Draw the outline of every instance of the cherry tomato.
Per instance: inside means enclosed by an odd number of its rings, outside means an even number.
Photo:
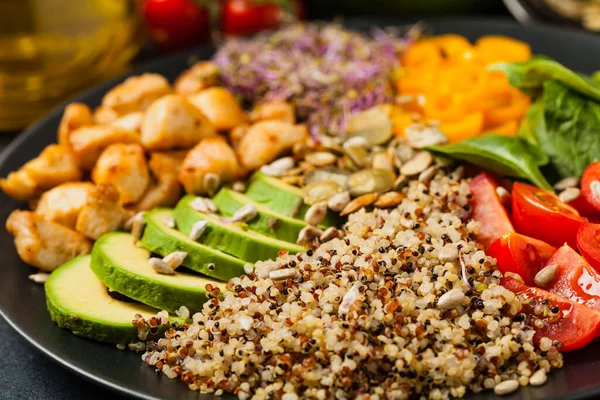
[[[472,218],[476,221],[480,223],[480,232],[477,236],[477,240],[484,245],[486,250],[492,242],[508,232],[514,232],[513,227],[506,211],[496,191],[499,183],[489,174],[484,172],[477,175],[470,183],[470,189],[473,197],[471,201],[472,213]]]
[[[590,164],[585,170],[582,176],[581,181],[581,188],[582,194],[591,206],[593,206],[596,210],[600,211],[600,162],[597,161]]]
[[[595,224],[587,222],[581,225],[577,235],[577,247],[580,253],[590,265],[598,271],[600,271],[600,224]]]
[[[564,203],[554,193],[523,183],[517,182],[513,185],[512,198],[512,209],[513,221],[518,232],[534,238],[542,240],[556,247],[562,246],[566,241],[571,247],[576,248],[576,236],[581,223],[585,221],[574,208]]]
[[[227,35],[240,35],[251,34],[266,30],[274,29],[280,26],[284,19],[285,15],[285,11],[279,1],[273,0],[269,2],[252,0],[225,0],[222,12],[222,31]],[[294,8],[294,13],[298,18],[302,18],[303,12],[301,1],[291,1]]]
[[[558,250],[550,259],[546,265],[554,264],[558,265],[558,272],[555,279],[545,290],[577,303],[582,304],[595,310],[600,312],[600,274],[593,268],[574,250],[567,245],[565,245]]]
[[[146,0],[143,7],[143,11],[151,39],[162,51],[170,51],[188,47],[188,46],[205,42],[210,38],[210,27],[208,10],[191,0]]]
[[[586,198],[582,193],[580,196],[568,203],[568,205],[574,208],[578,211],[581,216],[592,219],[596,219],[600,218],[600,211],[593,206]]]
[[[600,328],[600,313],[590,308],[573,302],[542,289],[528,286],[512,278],[505,278],[502,282],[503,286],[516,294],[524,305],[522,311],[530,320],[539,319],[543,320],[543,328],[538,328],[531,324],[536,330],[534,342],[538,343],[544,336],[554,341],[559,341],[563,346],[558,348],[562,351],[571,351],[583,347],[596,338]],[[534,307],[529,301],[535,300],[534,304],[538,305],[547,299],[549,310],[556,306],[559,310],[555,318],[552,313],[545,317],[543,313],[539,316],[533,312]]]
[[[526,284],[532,286],[534,285],[534,278],[537,273],[556,252],[556,248],[542,241],[535,239],[514,232],[510,232],[503,235],[491,244],[487,251],[487,254],[497,259],[497,265],[501,272],[505,273],[510,272],[520,275]]]

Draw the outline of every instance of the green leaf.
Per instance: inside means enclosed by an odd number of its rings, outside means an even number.
[[[547,81],[544,85],[544,120],[545,129],[536,129],[535,134],[540,147],[549,157],[551,163],[561,178],[573,176],[580,177],[586,167],[592,162],[600,159],[600,104],[561,83],[554,81]]]
[[[539,145],[538,138],[538,131],[542,131],[546,129],[544,115],[544,102],[543,98],[540,98],[532,103],[528,109],[526,116],[521,122],[519,129],[518,136],[524,139],[528,144],[529,142],[531,148],[538,160],[539,165],[544,165],[549,162],[549,158]]]
[[[528,180],[537,186],[547,189],[551,189],[550,185],[539,170],[541,163],[534,147],[521,138],[495,134],[486,134],[486,135],[466,140],[455,144],[444,146],[432,146],[427,149],[431,151],[444,154],[454,158],[470,162],[491,171],[504,176],[509,176]]]
[[[558,81],[580,93],[600,102],[600,86],[596,81],[585,75],[577,73],[573,71],[553,60],[543,56],[536,56],[525,62],[505,63],[501,63],[490,65],[487,69],[505,72],[512,85],[531,94],[536,94],[542,90],[544,82],[548,80],[554,80]]]

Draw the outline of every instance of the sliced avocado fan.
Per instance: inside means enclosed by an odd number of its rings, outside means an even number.
[[[71,331],[76,335],[103,342],[124,344],[138,342],[137,329],[132,324],[135,314],[139,314],[146,319],[156,315],[159,310],[150,307],[136,302],[128,302],[117,300],[110,295],[107,288],[95,275],[90,266],[91,256],[85,255],[76,258],[68,262],[53,272],[45,284],[47,307],[51,317],[60,327]],[[154,335],[149,335],[150,339],[161,337],[165,327]]]
[[[187,236],[175,229],[168,227],[165,222],[165,218],[171,218],[174,210],[168,209],[156,209],[145,214],[144,218],[146,223],[143,235],[140,240],[143,246],[152,252],[165,256],[175,251],[182,251],[188,253],[183,262],[184,266],[207,276],[225,281],[244,274],[244,266],[246,262],[230,255],[192,240]]]
[[[193,209],[190,203],[197,197],[189,195],[181,199],[178,203],[173,214],[179,231],[187,235],[191,232],[193,225],[199,221],[207,221],[208,225],[202,235],[197,241],[206,246],[214,248],[237,257],[248,262],[255,262],[261,260],[276,259],[280,250],[285,250],[293,254],[305,251],[304,247],[270,237],[248,230],[244,230],[239,223],[225,223],[217,216],[199,212]]]
[[[248,204],[253,204],[257,210],[257,217],[252,220],[247,222],[249,229],[267,236],[274,237],[292,243],[296,243],[299,233],[307,225],[304,221],[286,216],[270,209],[262,204],[255,202],[248,197],[231,189],[223,187],[212,199],[221,214],[230,217],[239,209]]]
[[[225,283],[197,275],[193,275],[179,270],[173,275],[158,274],[149,264],[150,252],[136,245],[133,236],[127,233],[119,232],[113,232],[105,235],[96,241],[92,250],[91,268],[99,279],[109,288],[130,298],[159,309],[175,312],[182,306],[187,307],[191,313],[199,312],[207,298],[205,286],[210,283],[213,287],[220,287],[223,292],[225,288]]]
[[[304,203],[304,197],[301,189],[286,183],[279,179],[265,175],[261,172],[256,172],[252,177],[249,185],[245,193],[247,197],[273,211],[293,218],[303,219],[310,206]],[[338,222],[339,216],[329,210],[321,224],[326,227],[335,226]]]

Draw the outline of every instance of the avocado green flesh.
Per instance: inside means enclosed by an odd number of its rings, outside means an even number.
[[[187,236],[191,232],[193,224],[204,219],[209,224],[198,241],[206,246],[211,247],[232,255],[248,262],[255,262],[260,260],[275,259],[281,249],[286,250],[291,253],[298,253],[304,251],[304,247],[273,238],[248,230],[244,230],[236,223],[224,223],[218,217],[196,211],[188,204],[196,198],[189,195],[179,201],[174,211],[174,216],[178,229]]]
[[[207,276],[226,281],[232,278],[244,274],[243,266],[246,262],[216,249],[210,248],[190,239],[190,238],[177,230],[169,227],[163,222],[163,217],[172,217],[173,211],[169,209],[157,209],[146,213],[144,217],[146,224],[143,234],[140,240],[144,247],[154,253],[159,254],[163,257],[175,251],[182,251],[188,254],[183,262],[184,266]],[[212,264],[212,268],[209,268],[209,264]]]
[[[115,299],[109,295],[107,288],[94,274],[90,267],[91,256],[87,255],[78,257],[66,263],[52,273],[45,285],[47,307],[51,317],[60,327],[71,331],[76,335],[103,342],[114,343],[129,343],[138,342],[137,329],[132,324],[135,314],[141,314],[145,319],[157,314],[158,310],[136,302],[126,302]],[[163,332],[159,332],[150,339],[159,337]]]
[[[212,199],[221,214],[230,217],[240,208],[248,204],[255,204],[257,211],[257,217],[246,223],[250,229],[267,236],[274,237],[288,242],[295,243],[300,232],[306,225],[303,221],[286,216],[273,211],[242,194],[227,188],[222,188]]]
[[[294,218],[303,219],[310,206],[304,203],[304,199],[302,190],[294,186],[288,184],[279,179],[268,176],[260,172],[256,172],[253,176],[245,194],[249,198],[274,212]],[[337,225],[339,217],[335,213],[328,211],[321,224],[327,227]]]
[[[218,286],[224,291],[225,284],[212,279],[190,274],[179,270],[173,275],[166,275],[155,272],[149,264],[150,252],[136,245],[132,235],[121,232],[113,232],[100,237],[93,246],[91,268],[99,279],[111,289],[133,299],[153,307],[175,313],[182,306],[186,306],[192,314],[201,310],[203,304],[207,299],[205,285],[210,284],[214,287]]]

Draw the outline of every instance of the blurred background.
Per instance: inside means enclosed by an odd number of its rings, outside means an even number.
[[[579,29],[600,30],[600,0],[311,0],[22,0],[0,0],[0,131],[19,131],[69,97],[93,85],[125,72],[131,65],[197,45],[214,44],[233,36],[250,35],[298,20],[329,19],[344,17],[370,17],[385,16],[389,22],[392,17],[402,21],[443,16],[475,15],[498,16],[515,19],[522,23],[546,23]]]

